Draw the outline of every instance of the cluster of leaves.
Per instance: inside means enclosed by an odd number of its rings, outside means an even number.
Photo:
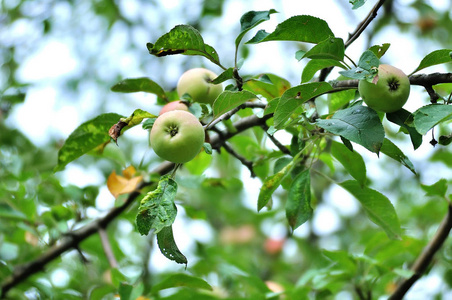
[[[195,254],[203,259],[189,266],[193,275],[178,273],[152,278],[153,288],[146,287],[145,270],[140,279],[126,276],[117,269],[108,267],[106,258],[96,258],[96,253],[102,252],[98,236],[86,240],[80,247],[108,271],[107,286],[91,275],[81,290],[88,289],[90,280],[101,285],[89,291],[91,299],[100,299],[106,294],[117,293],[123,299],[135,299],[144,294],[167,299],[216,299],[220,297],[262,299],[276,299],[281,292],[272,292],[266,284],[265,279],[275,278],[282,282],[288,299],[306,298],[314,293],[316,297],[323,298],[347,289],[376,296],[391,292],[395,278],[408,278],[412,272],[403,268],[406,261],[412,261],[422,248],[423,240],[405,236],[394,206],[384,194],[372,188],[363,157],[353,148],[356,143],[374,154],[384,154],[416,174],[414,165],[385,132],[383,116],[361,104],[353,87],[348,90],[336,89],[336,83],[344,78],[328,82],[312,80],[318,71],[333,67],[342,68],[341,75],[349,79],[372,80],[380,59],[389,48],[389,44],[372,47],[363,53],[356,65],[347,58],[343,38],[336,37],[325,21],[311,16],[295,16],[279,24],[273,32],[259,31],[245,44],[249,45],[271,41],[288,41],[314,44],[310,50],[294,53],[295,59],[308,61],[301,75],[301,84],[292,87],[287,80],[270,73],[253,76],[242,76],[237,54],[245,34],[270,18],[276,10],[248,12],[241,17],[241,30],[235,40],[235,66],[224,67],[216,50],[204,42],[200,33],[190,25],[178,25],[154,42],[147,45],[149,53],[158,57],[178,54],[203,56],[224,70],[214,82],[233,81],[216,100],[212,107],[194,106],[198,117],[209,120],[210,128],[217,133],[230,133],[228,141],[236,154],[250,163],[253,172],[263,183],[255,203],[260,214],[244,209],[238,198],[243,186],[234,176],[238,176],[239,168],[232,168],[227,151],[222,151],[223,164],[218,167],[226,176],[222,178],[198,178],[206,168],[211,167],[212,156],[204,153],[183,167],[196,178],[188,176],[175,180],[168,174],[156,179],[157,184],[141,190],[139,206],[124,214],[124,220],[135,224],[140,235],[155,234],[160,251],[169,259],[187,265],[188,261],[176,245],[172,227],[178,212],[176,199],[184,198],[183,211],[192,220],[207,220],[221,235],[209,246],[197,241]],[[33,253],[16,253],[18,243],[53,244],[67,230],[68,220],[79,220],[79,215],[86,215],[84,208],[92,206],[98,192],[96,187],[63,189],[51,174],[51,166],[35,166],[48,176],[35,180],[30,172],[21,172],[21,165],[14,161],[16,153],[1,149],[2,160],[1,179],[8,188],[2,191],[1,198],[20,200],[0,207],[2,222],[4,232],[8,232],[20,220],[21,230],[0,247],[0,261],[14,262],[17,256],[37,257],[40,249],[33,248]],[[342,232],[345,243],[357,242],[365,249],[361,256],[345,250],[320,251],[313,245],[319,237],[297,238],[293,231],[310,220],[320,199],[319,190],[333,182],[357,198],[366,216],[386,233],[369,225],[351,226]],[[138,108],[128,117],[113,113],[103,114],[82,124],[68,137],[58,154],[58,163],[54,171],[63,170],[67,164],[86,154],[99,153],[128,129],[141,124],[147,131],[157,117]],[[413,113],[403,110],[384,116],[410,138],[415,150],[422,144],[422,137],[435,126],[444,124],[452,118],[452,110],[446,99],[444,103],[425,105]],[[274,218],[290,227],[290,235],[301,255],[277,262],[281,253],[270,257],[260,247],[267,235],[258,231]],[[125,93],[140,92],[155,94],[160,104],[175,99],[174,93],[165,90],[151,78],[131,78],[122,81],[112,87],[112,91]],[[109,190],[117,197],[135,190],[143,178],[126,169],[122,177],[113,172],[108,179]],[[412,74],[430,66],[451,61],[450,48],[428,53]],[[447,199],[447,180],[442,180],[435,184],[421,187],[429,197]],[[289,146],[277,144],[277,151],[265,146],[267,136],[274,140],[278,131],[284,131],[292,136]],[[240,132],[229,119],[233,116],[238,121],[257,115],[252,133]],[[225,228],[251,230],[242,224],[252,224],[252,238],[243,240],[227,237]],[[113,253],[124,264],[132,264],[112,234]],[[219,286],[229,287],[227,292],[219,291],[205,280],[214,271],[220,279]],[[86,271],[83,267],[70,265],[65,269],[75,277],[84,278]],[[318,116],[319,97],[328,97],[328,113]],[[265,105],[262,110],[240,109],[248,101],[259,101]],[[12,268],[2,263],[0,269],[2,277],[12,275]],[[38,198],[45,213],[37,214],[36,203],[30,200],[33,195]],[[161,291],[177,287],[175,293],[163,298]],[[278,199],[282,199],[285,215],[281,217],[278,210]],[[214,124],[221,120],[226,130],[221,132]],[[121,232],[121,222],[111,225],[114,231]],[[351,1],[355,9],[362,6],[365,1]],[[31,147],[28,141],[22,139],[23,148]],[[49,236],[45,241],[36,241],[36,237]],[[192,185],[198,187],[195,194],[189,189]],[[61,293],[67,298],[82,296]],[[352,220],[367,225],[362,218]],[[52,294],[44,285],[38,288]],[[185,197],[177,190],[189,191]],[[345,172],[336,168],[337,161]],[[257,248],[260,255],[251,253]],[[440,140],[445,146],[447,138]]]
[[[373,110],[362,105],[361,101],[354,101],[355,93],[348,93],[339,103],[335,102],[327,115],[313,118],[312,113],[305,105],[319,96],[337,92],[331,83],[323,82],[310,82],[317,71],[331,67],[339,67],[343,69],[340,73],[347,78],[372,81],[381,58],[389,48],[389,44],[373,47],[363,53],[355,67],[347,67],[344,40],[335,36],[325,21],[312,16],[302,15],[292,17],[281,23],[270,33],[260,30],[245,44],[255,44],[270,41],[293,41],[315,44],[309,51],[300,51],[295,54],[297,59],[310,59],[303,71],[301,84],[290,88],[288,82],[279,77],[266,75],[259,77],[242,78],[238,73],[240,66],[236,59],[236,66],[228,68],[222,66],[218,53],[214,48],[205,43],[200,33],[190,25],[178,25],[155,41],[147,44],[149,53],[158,57],[178,54],[203,56],[224,70],[213,82],[220,83],[231,79],[235,81],[217,98],[212,107],[213,120],[246,102],[258,98],[268,103],[262,115],[271,115],[269,134],[283,129],[293,134],[291,159],[281,158],[285,165],[272,176],[263,175],[264,181],[257,204],[259,210],[267,206],[274,192],[291,173],[292,179],[286,204],[287,221],[293,230],[303,224],[312,216],[310,180],[311,167],[328,144],[322,143],[324,135],[321,130],[340,137],[344,145],[333,141],[330,152],[344,167],[354,179],[338,184],[357,198],[372,221],[383,228],[391,238],[400,238],[402,233],[396,212],[388,198],[367,186],[365,166],[362,158],[353,148],[352,141],[377,154],[382,153],[399,162],[415,174],[415,169],[408,157],[389,139],[385,137],[381,116]],[[433,104],[422,107],[412,114],[404,109],[387,115],[387,119],[408,133],[415,149],[422,144],[422,136],[439,123],[449,120],[452,116],[452,107],[444,104]],[[106,114],[81,125],[68,139],[59,154],[58,171],[75,158],[107,142],[106,129],[118,115]],[[139,233],[146,234],[153,228],[156,234],[173,223],[176,215],[174,203],[175,194],[162,187],[160,192],[152,192],[143,199],[137,219]],[[123,80],[111,89],[117,92],[151,92],[164,101],[169,99],[163,88],[147,77]],[[241,17],[241,31],[235,41],[237,52],[246,33],[271,17],[277,11],[250,11]],[[449,49],[435,51],[427,55],[413,73],[430,66],[451,61]],[[143,110],[137,110],[128,118],[122,118],[118,124],[123,125],[112,138],[116,140],[123,127],[129,128],[138,124],[145,118],[156,118]],[[187,263],[185,259],[174,259],[179,251],[172,240],[174,252],[162,251],[166,256],[179,262]],[[167,179],[162,179],[160,183],[168,185]],[[177,185],[174,181],[170,186]]]

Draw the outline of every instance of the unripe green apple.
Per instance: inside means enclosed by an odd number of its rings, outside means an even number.
[[[183,101],[177,100],[178,101],[173,101],[166,104],[162,107],[159,113],[159,115],[161,115],[169,111],[177,110],[181,110],[188,111],[188,106]]]
[[[214,101],[223,90],[222,84],[215,85],[210,82],[218,76],[213,72],[204,68],[195,68],[189,70],[182,74],[178,82],[177,87],[177,92],[180,98],[185,94],[189,94],[194,102],[205,103],[212,104]]]
[[[159,116],[154,123],[150,133],[150,140],[151,146],[156,154],[163,159],[176,163],[185,163],[191,160],[201,151],[205,138],[205,133],[202,125],[198,119],[192,114],[186,111],[180,110],[174,110],[165,113]]]
[[[399,69],[390,65],[382,64],[378,68],[378,79],[377,83],[371,83],[365,80],[360,80],[358,86],[358,90],[363,100],[367,105],[369,107],[377,111],[385,112],[387,113],[394,112],[402,108],[407,101],[410,93],[410,83],[409,79],[402,70]]]

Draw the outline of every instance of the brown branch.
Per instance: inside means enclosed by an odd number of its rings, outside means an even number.
[[[385,0],[379,0],[378,2],[372,9],[367,16],[357,27],[355,31],[351,34],[350,34],[348,39],[345,44],[345,48],[346,48],[352,44],[362,33],[375,18],[377,15],[377,13],[381,6],[384,4]]]
[[[105,228],[131,205],[140,194],[139,190],[151,183],[142,183],[135,192],[130,193],[125,202],[120,206],[115,207],[108,212],[104,217],[94,220],[90,223],[79,229],[68,233],[63,236],[60,241],[46,251],[40,256],[34,260],[24,264],[15,267],[11,275],[2,281],[0,288],[0,298],[4,298],[9,290],[21,283],[34,274],[44,270],[45,266],[65,252],[71,249],[76,249],[80,243],[92,235],[99,232],[99,229]],[[237,131],[232,133],[226,131],[222,133],[221,140],[219,135],[212,138],[211,143],[213,147],[218,147],[225,140],[230,138],[239,133],[255,126],[259,126],[272,116],[268,115],[262,118],[253,115],[242,119],[233,124]],[[174,167],[174,163],[168,162],[164,162],[152,171],[162,175],[171,171]]]
[[[413,75],[409,76],[411,86],[412,85],[416,85],[425,87],[428,86],[433,86],[442,83],[452,83],[452,73],[432,73],[430,74],[423,74]],[[335,81],[331,83],[334,89],[333,91],[335,92],[348,89],[354,89],[358,88],[358,84],[359,80],[350,79],[350,80]]]
[[[269,127],[267,124],[263,123],[261,126],[262,128],[269,138],[280,151],[285,154],[290,155],[291,155],[291,153],[289,149],[285,146],[277,139],[272,135],[268,133]]]
[[[403,299],[404,296],[408,291],[414,284],[425,272],[428,267],[431,263],[435,254],[436,254],[444,243],[448,236],[452,228],[452,204],[449,203],[448,207],[448,211],[445,217],[441,223],[434,237],[433,238],[424,249],[413,265],[411,269],[414,273],[411,277],[401,282],[396,289],[389,299],[390,300],[394,300]]]

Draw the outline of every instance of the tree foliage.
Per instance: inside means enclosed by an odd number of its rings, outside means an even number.
[[[84,83],[96,83],[103,98],[128,103],[109,107],[112,100],[99,101],[85,119],[64,140],[37,147],[11,120],[15,108],[27,101],[27,86],[18,75],[20,43],[11,41],[3,56],[2,74],[11,74],[2,84],[0,120],[0,297],[8,299],[111,299],[118,296],[122,299],[339,299],[347,296],[359,299],[402,299],[425,276],[440,276],[443,285],[425,297],[445,297],[452,286],[449,233],[452,226],[452,211],[450,190],[452,97],[451,50],[442,37],[450,35],[451,15],[418,0],[409,6],[421,16],[413,28],[394,12],[400,4],[395,1],[379,1],[372,7],[364,1],[350,1],[346,13],[369,10],[368,14],[348,37],[336,36],[328,21],[315,16],[300,14],[283,19],[270,31],[260,28],[278,15],[277,9],[261,9],[257,3],[255,10],[243,11],[233,32],[216,42],[202,21],[213,23],[224,14],[223,7],[228,1],[218,1],[217,6],[206,0],[198,16],[189,22],[159,29],[158,35],[140,45],[131,43],[137,61],[144,54],[161,71],[135,77],[127,69],[102,75],[90,71],[103,58],[101,49],[91,57],[86,53],[87,68],[65,81],[67,94],[82,92]],[[214,83],[222,83],[225,88],[212,105],[190,103],[190,111],[203,122],[206,133],[205,150],[192,161],[181,166],[158,159],[145,140],[157,116],[147,108],[132,106],[132,95],[144,95],[157,108],[177,97],[174,86],[169,87],[164,75],[183,58],[185,69],[196,63],[221,70]],[[416,40],[433,40],[437,48],[428,51],[415,63],[409,76],[411,85],[425,91],[414,111],[403,109],[387,115],[365,106],[357,92],[358,80],[375,80],[377,66],[391,54],[391,39],[374,46],[372,37],[388,27],[412,30]],[[303,65],[298,80],[277,74],[265,63],[259,73],[247,74],[246,61],[253,56],[252,47],[268,47],[272,43],[294,45],[272,55],[285,57]],[[115,38],[115,26],[150,29],[149,21],[128,17],[126,9],[109,0],[92,3],[88,13],[104,22],[105,41]],[[10,27],[21,21],[42,25],[42,37],[59,30],[51,12],[38,17],[25,10],[33,1],[2,3]],[[79,185],[66,183],[63,175],[70,166],[96,169],[101,179],[98,183]],[[355,58],[347,47],[367,38],[366,46]],[[76,14],[81,8],[71,2],[63,2]],[[137,143],[128,133],[145,132]],[[420,149],[429,149],[427,158],[417,159]],[[114,199],[110,208],[102,210],[103,201]],[[441,72],[427,72],[432,67],[442,67]],[[80,23],[80,30],[90,29]]]

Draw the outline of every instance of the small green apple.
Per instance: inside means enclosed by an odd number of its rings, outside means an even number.
[[[378,76],[376,84],[375,83],[371,83],[365,80],[360,80],[358,86],[358,90],[363,100],[367,105],[369,107],[374,109],[374,110],[388,113],[397,111],[402,108],[407,101],[410,93],[410,83],[409,79],[402,70],[399,69],[390,65],[382,64],[378,67]]]
[[[154,123],[150,133],[150,140],[151,146],[156,154],[163,159],[176,163],[185,163],[193,159],[201,150],[203,146],[205,138],[205,134],[203,126],[195,116],[189,112],[182,110],[174,110],[165,113],[159,116]]]
[[[184,103],[186,102],[179,100],[175,101],[173,101],[166,104],[162,107],[159,113],[159,115],[162,115],[164,113],[175,110],[181,110],[188,111],[188,107],[187,104]]]
[[[218,76],[213,72],[204,68],[195,68],[189,70],[182,74],[178,82],[177,87],[177,92],[180,98],[185,94],[189,94],[194,102],[212,104],[214,101],[223,90],[222,84],[215,85],[210,82]]]

